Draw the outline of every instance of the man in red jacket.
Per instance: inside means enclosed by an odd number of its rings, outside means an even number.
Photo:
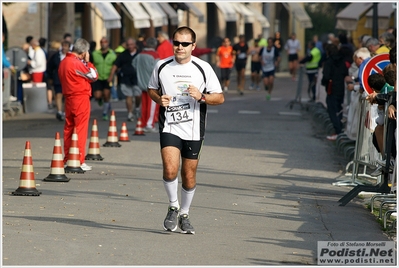
[[[76,128],[78,139],[78,145],[80,157],[81,168],[85,171],[91,170],[91,166],[86,165],[85,160],[85,151],[87,139],[90,115],[91,108],[90,106],[91,88],[90,84],[98,79],[98,74],[96,69],[93,64],[88,61],[90,56],[89,52],[90,44],[84,39],[78,38],[73,47],[73,51],[68,53],[64,59],[60,64],[58,73],[62,87],[62,92],[65,99],[65,114],[64,137],[64,165],[67,162],[74,128]]]
[[[160,59],[163,59],[174,55],[173,45],[172,44],[169,40],[169,35],[166,33],[162,31],[157,32],[157,36],[158,46],[156,50],[158,54]]]

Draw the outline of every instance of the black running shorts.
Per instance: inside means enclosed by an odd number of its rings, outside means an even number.
[[[200,154],[203,142],[203,140],[197,141],[189,141],[183,140],[177,136],[169,133],[160,133],[160,141],[161,149],[168,146],[172,146],[178,148],[181,152],[181,156],[188,159],[199,159]]]

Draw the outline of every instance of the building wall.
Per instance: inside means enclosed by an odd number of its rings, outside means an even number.
[[[261,25],[259,23],[253,23],[253,39],[255,39],[259,36],[258,35],[263,33],[263,29]],[[259,11],[262,12],[263,8],[263,3],[261,2],[252,2],[254,3],[249,3],[254,7]],[[256,18],[255,21],[256,22]]]
[[[45,37],[47,36],[47,32],[45,30],[42,23],[45,17],[44,10],[44,4],[38,3],[12,3],[8,5],[2,4],[3,13],[8,29],[8,47],[18,46],[22,46],[25,42],[26,36],[30,35],[36,38]]]
[[[107,29],[104,28],[104,23],[101,17],[101,12],[95,7],[94,3],[90,3],[90,11],[92,20],[91,21],[92,36],[86,40],[90,41],[93,40],[97,43],[97,48],[98,50],[100,48],[99,44],[102,37],[104,36],[110,39],[109,32],[109,30],[107,34]],[[109,42],[110,46],[112,45]]]
[[[7,5],[2,4],[3,13],[8,29],[8,47],[17,46],[22,46],[25,42],[26,36],[30,35],[35,38],[39,38],[43,37],[47,39],[48,43],[52,41],[61,41],[65,32],[69,32],[73,35],[74,19],[74,4],[68,3],[24,3],[14,3]]]
[[[365,34],[372,36],[372,29],[365,28],[364,25],[366,21],[366,16],[362,16],[358,21],[356,30],[351,32],[351,37],[353,38],[354,44],[357,47],[359,47],[359,40],[358,42],[359,37]]]
[[[68,32],[72,34],[74,41],[76,38],[75,33],[81,34],[81,36],[89,41],[93,40],[97,42],[97,47],[102,36],[108,36],[111,42],[111,47],[116,47],[119,43],[120,32],[105,29],[101,16],[94,3],[79,3],[84,6],[83,10],[76,11],[76,3],[60,3],[13,3],[8,6],[2,5],[3,9],[3,13],[8,26],[9,36],[8,46],[21,46],[25,41],[26,35],[31,35],[38,38],[43,37],[47,38],[49,42],[54,41],[61,41],[64,33]],[[239,21],[236,23],[226,23],[223,15],[214,3],[202,2],[195,2],[193,3],[205,16],[205,22],[199,22],[199,19],[193,14],[186,11],[180,12],[181,14],[178,26],[189,25],[197,34],[197,43],[198,47],[209,47],[210,41],[215,39],[222,38],[229,34],[231,35],[232,42],[236,42],[235,38],[242,33],[242,28]],[[124,37],[132,36],[137,38],[141,30],[135,29],[132,21],[125,16],[124,23]],[[214,9],[215,17],[212,25],[208,25],[208,20],[207,15],[211,6]],[[253,37],[257,37],[258,34],[262,32],[261,26],[257,23],[253,23]],[[254,3],[250,4],[255,6],[261,11],[263,6],[262,2]],[[113,36],[118,35],[118,42],[112,43]],[[213,30],[211,36],[208,36],[210,26]],[[156,29],[147,29],[148,34]],[[162,29],[167,31],[167,25]],[[49,25],[47,25],[47,18],[48,17]],[[272,20],[269,19],[272,27]]]
[[[73,3],[50,3],[50,14],[49,19],[50,23],[49,30],[49,41],[61,41],[65,33],[70,33],[74,37],[74,15],[75,9]]]
[[[181,16],[181,19],[179,20],[178,27],[184,26],[188,26],[194,30],[197,36],[197,46],[200,47],[206,47],[207,45],[207,29],[206,22],[204,23],[205,22],[200,23],[198,17],[197,17],[193,14],[191,12],[183,11],[185,12],[180,12]],[[193,3],[203,14],[207,14],[207,7],[205,2],[197,2]],[[169,37],[172,38],[172,36]]]

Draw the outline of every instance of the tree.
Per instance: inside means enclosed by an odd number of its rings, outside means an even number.
[[[344,8],[350,3],[316,3],[305,3],[304,7],[312,21],[313,28],[309,29],[306,29],[305,34],[305,40],[312,40],[314,35],[319,35],[319,40],[323,42],[326,41],[328,33],[333,33],[337,35],[335,27],[336,23],[336,15]]]

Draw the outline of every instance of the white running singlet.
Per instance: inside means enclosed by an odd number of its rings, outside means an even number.
[[[198,88],[201,93],[222,93],[221,85],[213,69],[210,64],[194,56],[191,56],[191,61],[185,64],[179,64],[174,59],[175,55],[158,61],[154,69],[147,88],[154,89],[158,89],[160,81],[161,89],[161,94],[172,96],[171,102],[168,107],[160,107],[159,118],[159,123],[163,133],[170,133],[175,135],[184,140],[201,140],[204,138],[206,119],[206,104],[201,104],[196,100],[190,96],[187,89],[189,85],[193,85]],[[203,75],[201,71],[193,62],[197,63],[203,69],[206,79],[206,84]],[[158,81],[158,69],[164,63],[173,60],[164,66],[160,72]]]

